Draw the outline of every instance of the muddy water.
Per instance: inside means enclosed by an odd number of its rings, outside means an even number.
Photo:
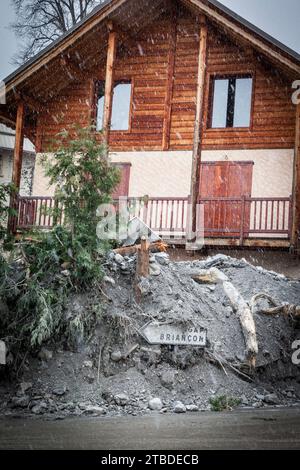
[[[242,449],[300,449],[300,409],[239,411],[229,413],[201,413],[178,415],[172,414],[168,415],[152,414],[148,416],[135,418],[131,417],[87,419],[76,419],[61,421],[53,421],[10,419],[0,418],[0,449],[98,449],[113,450],[142,449],[163,450]]]

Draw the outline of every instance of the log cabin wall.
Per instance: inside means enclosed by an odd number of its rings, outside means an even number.
[[[205,119],[202,140],[204,150],[235,149],[293,149],[295,138],[295,108],[291,101],[291,83],[262,62],[252,50],[243,51],[211,25],[209,25],[208,57],[205,98]],[[136,47],[118,48],[114,80],[131,79],[133,86],[130,129],[126,131],[111,131],[109,143],[111,151],[125,152],[132,151],[162,151],[165,100],[167,91],[169,36],[171,30],[170,17],[166,16],[140,33]],[[195,110],[197,63],[199,44],[199,26],[195,18],[188,12],[183,10],[179,13],[176,40],[176,50],[173,92],[171,98],[171,117],[169,150],[184,151],[192,151]],[[41,145],[39,150],[44,152],[50,150],[52,141],[58,133],[74,125],[89,126],[91,121],[94,93],[92,88],[95,80],[104,78],[105,63],[100,63],[81,81],[74,82],[62,91],[59,96],[48,103],[47,112],[39,119],[37,134],[41,136]],[[253,74],[254,84],[251,128],[242,130],[230,129],[210,129],[208,125],[210,96],[210,79],[215,74],[236,74],[249,72]]]

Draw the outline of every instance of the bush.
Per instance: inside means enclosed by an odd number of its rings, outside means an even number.
[[[211,410],[215,412],[230,411],[236,407],[240,405],[241,401],[240,399],[232,398],[222,395],[222,396],[210,398],[209,402],[211,406]]]
[[[56,195],[60,207],[64,207],[64,226],[55,226],[51,232],[32,234],[32,241],[20,243],[13,252],[9,263],[0,263],[0,295],[8,307],[0,316],[0,337],[5,340],[9,348],[14,353],[17,363],[23,350],[34,350],[46,341],[65,338],[69,344],[74,344],[77,334],[83,336],[93,325],[97,319],[99,309],[95,307],[90,312],[80,312],[69,320],[65,319],[65,307],[68,297],[75,292],[82,292],[93,288],[102,279],[102,258],[109,246],[97,238],[96,229],[98,221],[96,213],[99,204],[110,202],[110,195],[119,180],[119,172],[109,164],[104,146],[98,145],[88,130],[83,130],[78,133],[78,138],[74,140],[69,139],[68,144],[57,151],[52,161],[45,161],[46,174],[57,188]]]

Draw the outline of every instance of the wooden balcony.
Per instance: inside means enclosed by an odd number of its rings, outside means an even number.
[[[278,247],[289,247],[292,227],[292,198],[257,198],[243,197],[241,198],[206,198],[198,201],[198,219],[197,236],[205,238],[205,245],[214,245]],[[113,202],[115,212],[125,208],[129,210],[129,218],[138,217],[165,240],[178,245],[185,243],[189,224],[190,211],[189,206],[189,197],[143,197],[123,199]],[[55,199],[50,197],[18,197],[15,202],[17,217],[12,218],[11,225],[14,232],[36,229],[50,230],[55,224],[61,224],[62,220],[55,219],[52,213],[52,209],[57,206]]]

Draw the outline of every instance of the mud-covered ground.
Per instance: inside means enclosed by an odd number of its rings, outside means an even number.
[[[151,413],[155,410],[161,413],[209,410],[211,399],[221,396],[232,398],[243,408],[261,408],[271,406],[291,406],[300,405],[300,367],[292,364],[292,342],[300,336],[298,325],[292,319],[281,316],[271,317],[261,314],[258,307],[254,312],[259,350],[256,369],[252,371],[246,368],[245,342],[239,319],[224,291],[222,284],[203,285],[194,281],[192,277],[204,269],[218,268],[238,290],[248,303],[254,295],[262,292],[272,296],[277,303],[300,304],[300,282],[254,266],[245,261],[220,255],[202,260],[172,261],[164,254],[151,255],[150,276],[139,283],[140,298],[138,302],[134,287],[135,257],[123,257],[110,253],[105,268],[106,274],[102,288],[103,295],[91,293],[70,299],[66,314],[71,317],[73,312],[79,309],[88,310],[91,303],[98,302],[102,307],[102,317],[88,342],[78,341],[77,351],[65,351],[62,345],[46,345],[36,357],[26,357],[24,371],[16,383],[9,383],[2,378],[0,385],[0,413],[6,416],[24,416],[62,419],[71,416],[90,416],[127,414],[133,416]],[[208,342],[205,349],[186,346],[149,345],[139,333],[140,328],[149,321],[170,322],[183,325],[195,324],[207,329]]]

